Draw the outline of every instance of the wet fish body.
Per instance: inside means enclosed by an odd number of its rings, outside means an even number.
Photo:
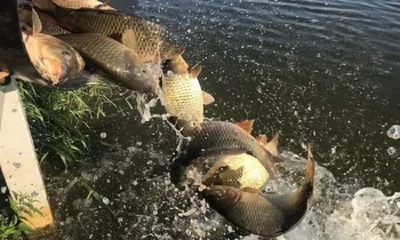
[[[112,39],[99,34],[91,33],[86,33],[82,34],[77,34],[59,35],[57,37],[75,48],[86,58],[92,61],[111,76],[117,81],[132,90],[140,92],[154,93],[158,90],[159,84],[159,78],[162,74],[161,69],[161,65],[153,63],[142,63],[132,51],[132,50],[120,43]]]
[[[222,155],[216,158],[216,161],[204,176],[203,184],[207,186],[214,185],[223,185],[228,186],[239,189],[247,188],[260,189],[268,182],[269,178],[268,172],[258,159],[246,153],[234,155]]]
[[[163,26],[133,15],[125,14],[117,11],[107,10],[88,9],[84,8],[78,9],[73,9],[63,8],[46,0],[34,0],[35,5],[40,9],[51,12],[59,25],[68,30],[74,33],[97,33],[114,39],[123,43],[135,51],[140,60],[146,62],[156,61],[160,59],[167,59],[171,57],[170,55],[182,51],[181,49],[171,50],[174,45],[166,43],[167,31]],[[122,38],[126,30],[131,30],[132,34],[125,43]]]
[[[240,127],[230,122],[218,121],[205,121],[207,122],[200,123],[196,130],[193,131],[193,136],[185,148],[171,166],[171,178],[174,183],[177,184],[182,180],[184,169],[193,163],[193,161],[199,157],[214,154],[219,154],[223,153],[228,154],[248,153],[258,159],[267,170],[270,176],[274,178],[274,157],[252,136]]]
[[[85,65],[84,60],[76,50],[66,43],[61,40],[49,35],[40,33],[42,28],[38,16],[35,11],[32,11],[32,17],[33,29],[22,31],[22,35],[25,46],[32,63],[43,78],[50,80],[53,84],[57,84],[78,73],[82,71]]]
[[[284,194],[263,193],[255,189],[246,189],[240,190],[230,186],[222,186],[214,185],[203,191],[202,194],[211,207],[233,224],[242,229],[250,233],[260,235],[266,237],[276,237],[294,228],[302,219],[307,211],[308,205],[308,201],[312,195],[313,190],[314,172],[314,160],[312,159],[311,148],[308,148],[307,171],[305,181],[301,188],[292,193]]]

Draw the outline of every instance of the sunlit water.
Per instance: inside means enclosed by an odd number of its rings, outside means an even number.
[[[400,142],[387,134],[391,126],[400,124],[400,5],[397,1],[381,0],[337,1],[286,1],[193,1],[189,0],[160,1],[141,1],[135,13],[150,19],[156,19],[170,28],[176,41],[186,46],[185,58],[192,65],[200,61],[204,67],[199,79],[203,89],[215,96],[216,102],[206,108],[206,118],[235,121],[256,119],[254,132],[271,136],[278,132],[281,136],[280,147],[286,150],[286,160],[282,169],[284,181],[280,183],[293,191],[303,178],[305,161],[294,156],[290,152],[305,156],[304,145],[310,141],[313,145],[313,155],[320,166],[316,170],[316,189],[311,208],[301,225],[281,238],[284,239],[398,239],[400,204],[399,195],[390,196],[400,189]],[[60,230],[49,239],[231,239],[242,235],[229,225],[193,193],[179,191],[170,183],[167,168],[177,144],[176,137],[169,125],[155,118],[143,124],[135,107],[130,116],[117,115],[111,108],[108,116],[93,124],[92,142],[103,142],[113,145],[118,144],[117,148],[99,144],[91,159],[65,174],[50,176],[50,171],[45,171],[49,195]],[[129,12],[132,3],[128,1],[111,1],[121,10]],[[377,189],[363,189],[370,186]]]

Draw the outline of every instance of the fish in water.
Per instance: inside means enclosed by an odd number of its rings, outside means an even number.
[[[264,147],[247,131],[242,128],[242,127],[232,123],[223,121],[206,121],[201,123],[195,128],[190,129],[190,134],[183,134],[192,136],[190,141],[180,153],[171,166],[171,179],[174,184],[179,185],[183,179],[185,168],[192,164],[198,157],[216,154],[248,153],[258,159],[267,170],[270,177],[275,178],[275,163],[280,160],[278,157],[274,156]]]
[[[107,10],[116,10],[110,6],[109,5],[110,0],[107,0],[103,2],[96,0],[50,0],[54,3],[62,7],[67,8],[75,9],[84,8],[104,9]]]
[[[85,63],[80,54],[72,47],[63,41],[52,36],[40,33],[42,27],[38,16],[36,12],[32,10],[32,28],[25,26],[22,27],[26,29],[22,31],[22,35],[25,46],[32,63],[44,79],[51,81],[54,85],[67,79],[67,78],[80,72],[84,69]]]
[[[111,76],[118,82],[132,90],[140,92],[151,93],[157,93],[159,86],[159,79],[162,75],[161,64],[149,63],[144,63],[139,60],[132,50],[117,41],[102,35],[94,33],[85,33],[81,34],[76,34],[58,35],[57,37],[78,50],[83,56],[91,61]]]
[[[265,168],[260,162],[260,161],[251,155],[244,153],[240,154],[236,154],[222,155],[218,157],[215,163],[203,177],[202,183],[207,186],[216,185],[223,185],[228,186],[239,189],[250,188],[256,189],[260,189],[268,182],[269,178],[268,172]]]
[[[183,49],[175,46],[167,40],[167,31],[165,27],[161,25],[136,16],[123,13],[116,11],[93,9],[70,9],[61,7],[48,0],[33,0],[34,6],[44,11],[50,12],[59,25],[68,30],[74,33],[97,33],[114,39],[122,43],[133,50],[141,61],[146,62],[151,62],[173,58],[175,56],[182,54]]]
[[[315,167],[310,145],[308,145],[308,150],[306,168],[306,175],[304,183],[301,187],[294,192],[285,194],[271,193],[267,193],[256,189],[248,188],[242,190],[229,186],[214,185],[202,191],[201,193],[211,207],[228,220],[229,222],[247,232],[265,237],[276,237],[287,232],[299,224],[307,212],[308,202],[313,193],[314,175]]]
[[[214,102],[214,98],[209,94],[203,91],[202,90],[198,80],[198,76],[202,68],[201,64],[196,66],[188,70],[181,72],[175,71],[176,73],[169,71],[164,77],[162,81],[162,86],[161,103],[164,105],[166,112],[177,120],[185,124],[188,122],[203,122],[204,118],[204,109],[203,105],[207,105]]]

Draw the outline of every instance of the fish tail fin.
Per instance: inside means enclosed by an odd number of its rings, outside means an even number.
[[[308,144],[307,149],[307,158],[306,169],[305,184],[303,188],[303,189],[306,193],[308,196],[312,195],[314,183],[315,167],[314,159],[311,150],[311,144]]]
[[[265,146],[265,147],[272,155],[277,156],[279,155],[278,147],[279,139],[279,134],[276,134],[271,141],[268,142]]]

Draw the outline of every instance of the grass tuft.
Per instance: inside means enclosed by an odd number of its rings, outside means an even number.
[[[41,162],[45,160],[49,157],[61,160],[66,169],[71,164],[82,159],[88,148],[88,136],[82,133],[91,127],[87,122],[87,120],[104,116],[104,104],[110,104],[118,108],[107,96],[111,96],[115,90],[113,87],[102,84],[93,84],[74,91],[63,92],[32,84],[19,82],[18,86],[23,103],[38,156]]]

